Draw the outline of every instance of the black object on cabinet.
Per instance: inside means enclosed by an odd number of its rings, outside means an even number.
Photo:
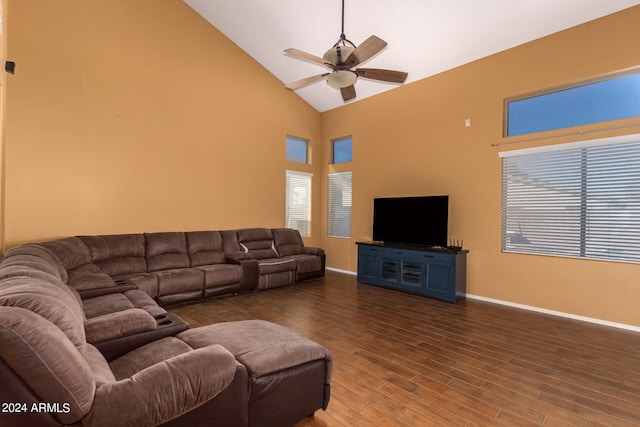
[[[466,250],[459,250],[424,248],[414,246],[382,244],[369,242],[357,242],[358,248],[358,261],[357,280],[362,283],[382,286],[416,293],[432,297],[453,303],[466,296]]]

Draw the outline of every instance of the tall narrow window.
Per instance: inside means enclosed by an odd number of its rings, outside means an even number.
[[[332,164],[350,162],[352,161],[352,139],[351,136],[333,140],[332,141]]]
[[[286,136],[286,154],[287,160],[292,161],[303,163],[308,163],[308,141],[303,139],[290,136]]]
[[[501,153],[503,168],[502,249],[507,252],[542,254],[597,259],[640,262],[640,135],[621,137],[536,148],[510,151]]]
[[[329,237],[336,237],[351,238],[351,218],[352,196],[352,172],[342,172],[340,173],[333,173],[328,175],[328,207],[329,211],[328,218],[328,233]]]
[[[294,171],[286,171],[286,227],[296,229],[300,232],[301,236],[310,236],[311,210],[311,192],[312,174]]]

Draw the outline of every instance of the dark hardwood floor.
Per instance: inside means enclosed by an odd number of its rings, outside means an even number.
[[[425,426],[429,425],[582,426],[640,426],[640,334],[632,332],[470,300],[454,304],[357,283],[353,276],[328,271],[324,279],[288,287],[218,299],[171,309],[194,327],[219,322],[258,318],[276,322],[303,334],[328,348],[335,358],[331,401],[326,412],[318,411],[315,416],[298,423],[297,427],[322,426]]]

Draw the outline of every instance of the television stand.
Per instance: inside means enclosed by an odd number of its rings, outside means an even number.
[[[385,244],[377,242],[355,242],[358,246],[358,261],[357,278],[358,282],[401,290],[428,296],[453,303],[465,297],[466,291],[466,258],[467,250],[459,249],[435,248],[396,244]]]

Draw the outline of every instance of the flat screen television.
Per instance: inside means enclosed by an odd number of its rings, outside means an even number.
[[[395,243],[425,246],[447,246],[448,218],[448,196],[423,196],[417,197],[374,198],[373,227],[373,240],[385,243]]]

